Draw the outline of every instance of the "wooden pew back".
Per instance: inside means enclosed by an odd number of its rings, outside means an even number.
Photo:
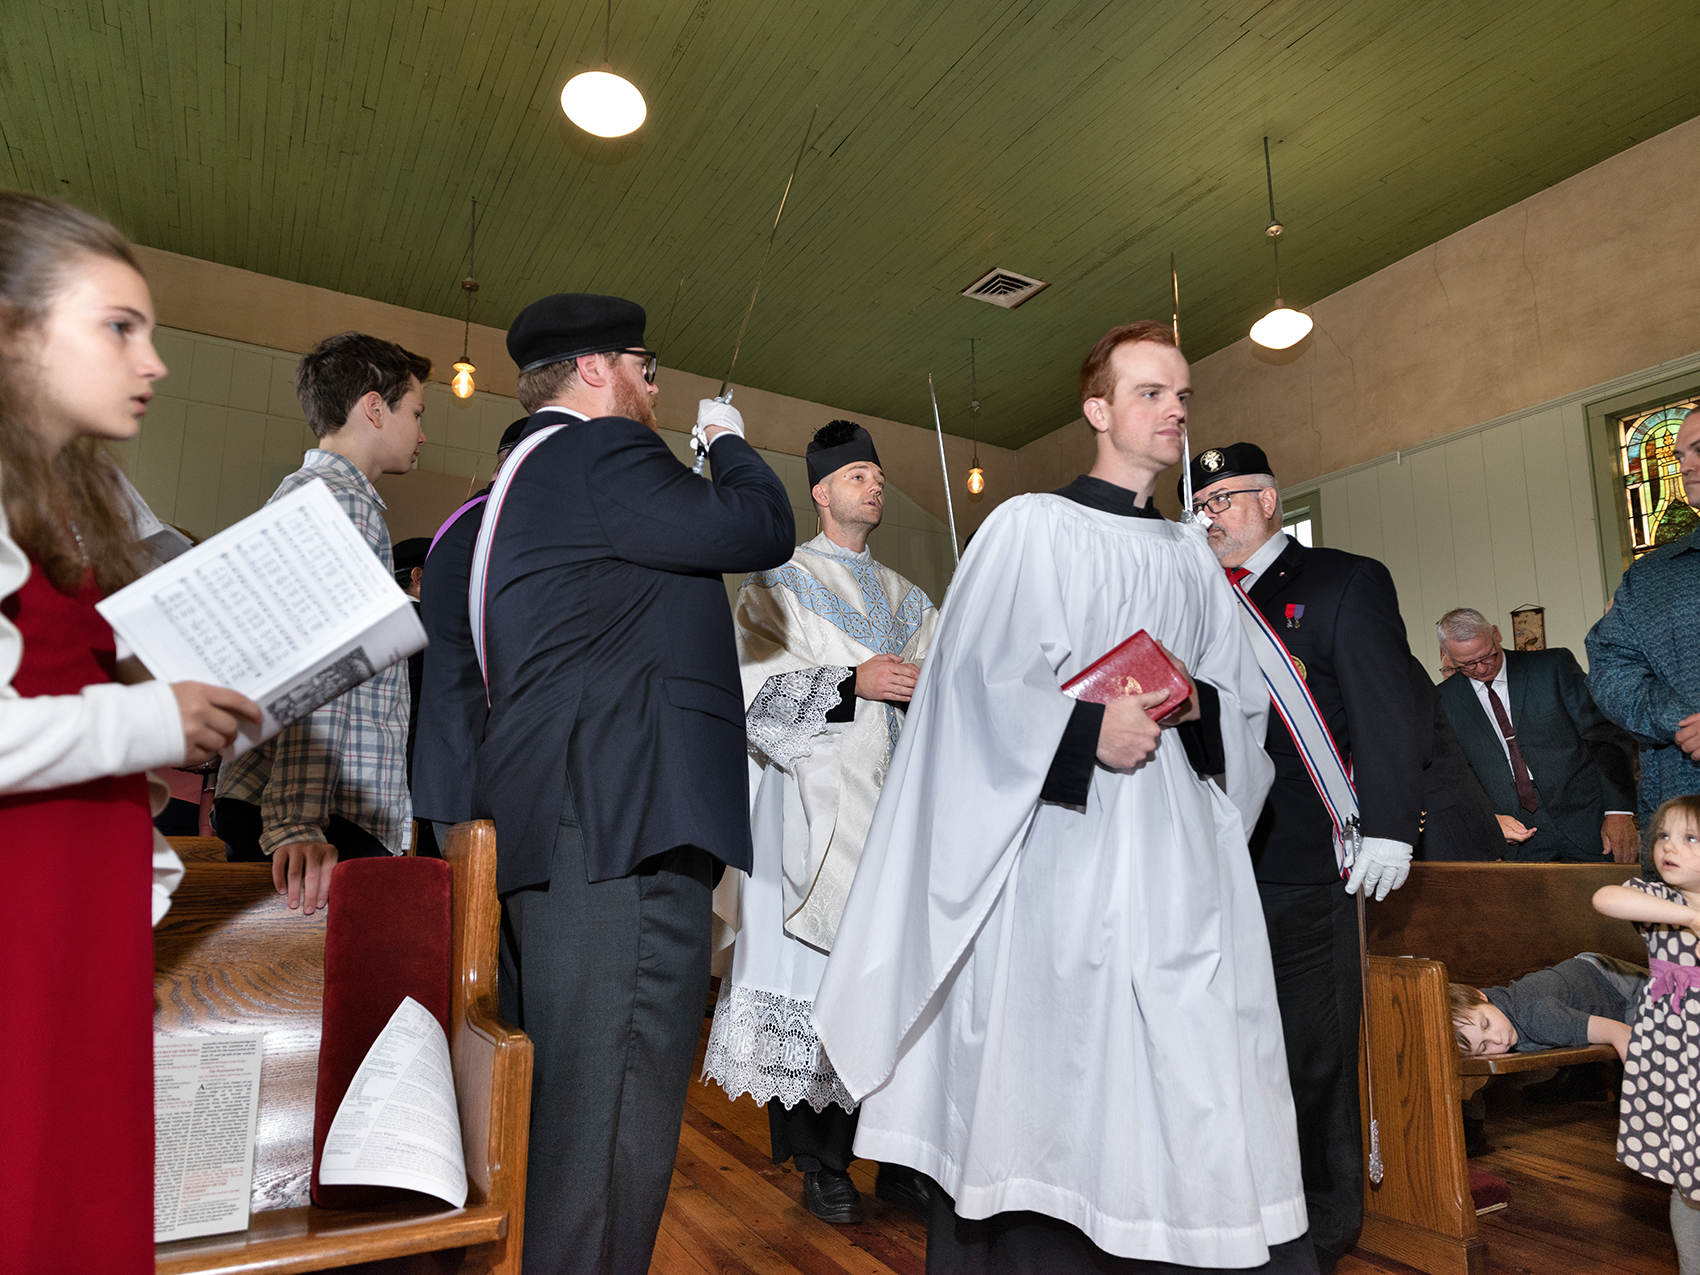
[[[527,1037],[498,1020],[495,989],[499,905],[495,897],[495,830],[485,822],[457,826],[443,850],[453,873],[450,1043],[470,1186],[465,1209],[430,1201],[380,1210],[322,1211],[308,1202],[324,971],[325,912],[306,919],[287,909],[272,885],[269,864],[227,864],[208,857],[186,857],[186,876],[155,936],[155,1032],[166,1035],[261,1031],[265,1035],[252,1214],[248,1232],[156,1245],[157,1273],[319,1270],[393,1258],[420,1272],[447,1269],[427,1254],[459,1248],[450,1265],[462,1275],[518,1275],[521,1254],[532,1053]]]
[[[1374,1072],[1374,1107],[1386,1175],[1379,1185],[1367,1181],[1362,1247],[1436,1275],[1487,1275],[1488,1257],[1470,1195],[1459,1103],[1494,1073],[1609,1055],[1609,1050],[1512,1055],[1504,1059],[1458,1058],[1447,995],[1448,981],[1494,987],[1589,950],[1644,964],[1647,949],[1632,925],[1595,913],[1590,898],[1601,885],[1621,883],[1637,873],[1635,866],[1489,863],[1417,863],[1404,887],[1365,909],[1370,970],[1365,1011],[1367,1050]],[[1366,1150],[1371,1108],[1364,1102]]]
[[[1366,909],[1369,952],[1374,955],[1423,957],[1445,963],[1451,980],[1479,986],[1498,986],[1586,951],[1600,952],[1644,965],[1647,959],[1646,945],[1630,923],[1601,916],[1591,905],[1592,894],[1602,885],[1619,884],[1639,873],[1635,865],[1575,865],[1500,863],[1417,863],[1406,885]]]

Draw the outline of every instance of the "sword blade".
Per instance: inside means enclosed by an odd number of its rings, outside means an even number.
[[[928,374],[929,390],[938,438],[942,471],[952,543],[954,563],[959,564],[960,556],[951,492],[951,488],[944,446],[942,426],[932,374]]]
[[[717,397],[724,398],[729,386],[765,272],[781,220],[787,204],[790,191],[806,150],[818,109],[818,104],[812,112],[793,169],[788,177],[750,297],[736,340],[727,372],[721,384]]]

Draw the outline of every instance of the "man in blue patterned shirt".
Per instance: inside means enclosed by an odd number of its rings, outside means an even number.
[[[1611,606],[1587,636],[1590,693],[1606,715],[1636,736],[1641,748],[1639,812],[1643,829],[1660,803],[1676,796],[1700,793],[1700,665],[1693,657],[1694,634],[1700,625],[1700,530],[1650,552],[1630,566],[1620,582]],[[1700,508],[1700,410],[1686,415],[1673,446],[1688,505]]]
[[[412,817],[405,762],[409,709],[406,663],[397,664],[306,715],[223,771],[212,818],[232,860],[272,860],[275,887],[306,917],[328,901],[331,871],[339,859],[403,853]],[[425,438],[420,423],[424,408],[422,382],[430,374],[431,361],[394,343],[347,331],[322,341],[299,363],[294,384],[308,422],[322,446],[306,452],[302,468],[284,479],[270,500],[276,501],[315,479],[324,482],[388,572],[393,570],[392,547],[374,482],[381,474],[410,472]]]

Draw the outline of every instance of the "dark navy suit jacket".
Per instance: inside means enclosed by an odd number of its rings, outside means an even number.
[[[414,719],[417,728],[412,785],[414,817],[455,825],[472,818],[476,751],[483,734],[487,708],[483,680],[473,651],[467,605],[467,585],[473,550],[485,507],[480,503],[464,509],[440,534],[425,563],[421,586],[420,616],[428,639]]]
[[[1365,835],[1416,844],[1422,807],[1423,767],[1429,753],[1432,725],[1426,704],[1419,707],[1410,676],[1411,656],[1392,578],[1380,561],[1336,550],[1304,547],[1293,541],[1254,583],[1248,595],[1294,656],[1303,662],[1310,691],[1344,759],[1351,765]],[[1277,774],[1250,843],[1256,878],[1269,883],[1318,884],[1338,879],[1330,820],[1284,723],[1271,711],[1266,746]],[[1289,605],[1303,613],[1288,615]]]
[[[1520,844],[1507,843],[1505,857],[1523,861],[1610,862],[1604,855],[1600,829],[1607,810],[1635,811],[1634,739],[1603,715],[1589,693],[1586,677],[1570,650],[1553,648],[1534,651],[1506,650],[1507,708],[1521,753],[1533,779],[1540,805],[1532,814],[1522,809],[1497,724],[1492,721],[1467,677],[1455,674],[1439,687],[1441,700],[1463,751],[1498,814],[1510,815],[1537,829],[1535,836]]]
[[[742,438],[721,435],[712,446],[712,482],[691,473],[652,430],[624,417],[572,422],[530,452],[512,478],[494,537],[484,601],[490,711],[478,757],[475,813],[497,823],[499,892],[545,883],[569,781],[591,882],[630,874],[647,858],[683,845],[698,846],[726,865],[748,871],[751,861],[743,700],[730,609],[721,575],[776,568],[793,553],[795,530],[789,499],[779,478]],[[568,418],[545,411],[549,424]]]

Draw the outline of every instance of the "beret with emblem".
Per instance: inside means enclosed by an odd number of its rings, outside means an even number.
[[[1193,458],[1190,469],[1192,485],[1195,492],[1223,479],[1255,474],[1273,477],[1267,458],[1263,450],[1255,444],[1242,442],[1223,447],[1206,449]],[[1184,483],[1177,482],[1177,495],[1184,499]]]
[[[524,308],[507,331],[507,349],[521,373],[583,355],[642,347],[646,315],[640,304],[621,298],[591,294],[570,293],[548,296]]]

